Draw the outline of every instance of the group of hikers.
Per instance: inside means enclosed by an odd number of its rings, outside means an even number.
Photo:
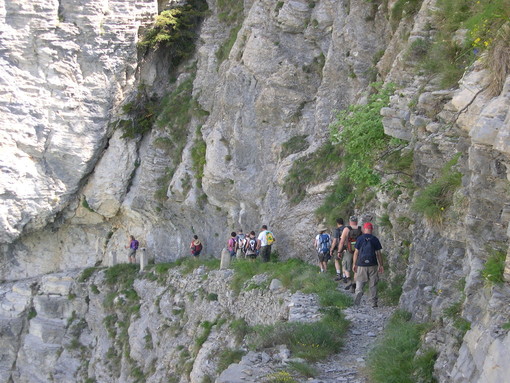
[[[227,243],[227,250],[229,251],[231,258],[237,257],[238,258],[248,258],[254,260],[260,255],[263,262],[269,262],[270,258],[272,244],[275,242],[275,238],[272,232],[268,230],[267,225],[262,225],[260,232],[257,237],[255,231],[251,231],[248,235],[244,234],[241,228],[237,233],[232,231]]]
[[[328,261],[333,258],[336,271],[336,281],[342,281],[346,284],[345,289],[355,293],[355,306],[360,304],[365,284],[369,284],[369,300],[373,308],[378,306],[377,285],[379,278],[379,273],[383,273],[382,247],[378,238],[372,234],[374,226],[369,222],[364,223],[362,227],[358,225],[358,220],[356,216],[350,216],[349,225],[344,225],[344,221],[341,217],[336,220],[336,227],[333,238],[327,233],[327,227],[321,224],[318,228],[319,234],[315,237],[314,246],[317,250],[320,272],[326,272]]]
[[[348,225],[344,225],[344,221],[341,217],[336,220],[336,227],[332,238],[327,232],[327,227],[322,224],[318,227],[319,234],[314,238],[314,247],[317,251],[320,273],[326,273],[328,261],[333,258],[336,271],[335,281],[344,281],[345,289],[355,294],[355,306],[360,304],[365,284],[369,284],[369,299],[372,307],[378,307],[377,290],[377,285],[379,278],[379,274],[384,272],[381,250],[382,246],[378,238],[372,234],[373,226],[370,222],[363,223],[363,227],[358,225],[358,220],[356,216],[351,216]],[[271,247],[275,240],[273,233],[267,229],[267,225],[262,225],[260,232],[257,237],[255,231],[250,231],[248,235],[244,234],[242,230],[232,232],[227,242],[226,247],[231,257],[255,259],[260,255],[263,262],[270,262]],[[130,263],[136,263],[135,257],[139,244],[137,240],[131,234],[129,245],[125,247],[129,249],[128,258]],[[189,247],[193,256],[198,257],[204,246],[195,234]]]

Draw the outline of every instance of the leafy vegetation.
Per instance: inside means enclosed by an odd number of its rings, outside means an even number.
[[[189,58],[193,52],[195,47],[194,43],[197,37],[196,30],[203,17],[207,14],[208,6],[206,0],[190,0],[184,5],[178,6],[162,12],[158,15],[152,28],[146,31],[138,45],[142,48],[152,49],[163,48],[171,52],[172,64],[177,65],[185,59]]]
[[[439,0],[434,15],[436,29],[433,40],[425,40],[422,44],[430,46],[423,58],[421,67],[426,73],[438,76],[442,87],[448,87],[455,86],[465,70],[481,52],[487,50],[489,54],[485,64],[487,68],[493,75],[493,85],[496,91],[502,87],[501,78],[505,78],[510,72],[510,54],[508,49],[510,45],[510,8],[508,0],[476,1],[454,0]],[[468,30],[463,40],[454,37],[459,30]]]
[[[139,87],[133,100],[123,105],[122,110],[127,119],[120,120],[118,123],[125,133],[121,137],[131,139],[143,135],[151,130],[154,122],[158,113],[158,108],[156,96],[151,96],[145,84],[141,84]]]
[[[418,324],[411,321],[411,314],[400,310],[395,313],[386,325],[382,339],[378,341],[376,345],[369,354],[367,363],[369,375],[373,382],[380,383],[408,383],[421,382],[432,383],[437,381],[432,375],[435,360],[437,357],[437,352],[430,349],[417,356],[417,351],[420,345],[420,340],[422,335],[427,328],[427,324]]]
[[[462,337],[471,327],[471,323],[466,319],[461,316],[462,312],[462,304],[463,306],[462,300],[454,303],[448,307],[444,311],[444,315],[448,318],[452,319],[454,327],[458,329]]]
[[[489,249],[489,255],[482,271],[482,276],[487,282],[496,284],[504,282],[504,277],[505,263],[507,254],[505,250],[495,249]]]
[[[441,222],[443,214],[453,203],[453,193],[461,186],[462,174],[454,169],[455,164],[456,165],[461,154],[459,153],[442,168],[440,176],[422,190],[413,203],[412,208],[416,211],[424,214],[426,218],[434,222]]]

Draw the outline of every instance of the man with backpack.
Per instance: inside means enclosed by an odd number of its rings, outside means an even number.
[[[337,226],[334,232],[334,236],[332,241],[330,253],[330,258],[334,258],[335,267],[336,271],[336,276],[335,281],[339,281],[343,279],[341,271],[340,261],[342,258],[344,249],[340,247],[340,240],[344,230],[347,226],[344,226],[344,220],[341,218],[339,218],[335,221]]]
[[[269,262],[270,258],[271,251],[271,247],[275,239],[273,233],[267,229],[267,225],[262,225],[261,231],[257,239],[258,244],[257,245],[257,251],[258,249],[263,262]]]
[[[249,232],[249,236],[246,240],[245,251],[246,257],[250,259],[255,260],[258,254],[256,233],[253,231]]]
[[[354,293],[356,287],[356,283],[352,283],[351,276],[351,272],[353,269],[353,257],[355,250],[355,245],[358,238],[363,234],[360,226],[358,226],[358,218],[355,216],[351,216],[349,219],[349,225],[345,227],[342,233],[339,245],[339,249],[343,249],[342,261],[343,275],[343,279],[344,283],[347,283],[346,290],[350,290]]]
[[[360,236],[356,242],[354,256],[354,271],[356,274],[356,294],[354,304],[359,306],[363,293],[363,287],[368,281],[369,287],[369,298],[373,308],[378,307],[377,293],[377,285],[379,278],[378,274],[384,272],[381,250],[382,246],[378,238],[372,235],[373,226],[370,222],[366,222],[363,226],[364,234]]]
[[[129,263],[136,263],[136,252],[139,246],[139,241],[135,239],[134,235],[130,235],[129,238],[130,241],[128,246],[125,246],[125,248],[128,248],[128,259]]]
[[[236,255],[238,259],[246,257],[245,256],[245,247],[247,239],[246,240],[246,235],[244,234],[242,229],[241,228],[238,232],[236,239],[237,241],[237,251]]]
[[[327,229],[325,225],[321,224],[318,229],[319,233],[315,238],[314,242],[314,246],[317,250],[318,254],[318,258],[320,270],[321,274],[322,273],[326,272],[327,268],[327,263],[330,258],[331,239],[330,235],[326,233]]]
[[[203,246],[197,235],[194,235],[193,239],[190,245],[191,253],[193,256],[198,257],[200,254],[202,250]]]

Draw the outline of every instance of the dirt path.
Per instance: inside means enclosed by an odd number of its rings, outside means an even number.
[[[377,308],[372,308],[363,297],[360,306],[354,306],[344,310],[346,317],[351,323],[349,328],[346,333],[345,344],[341,352],[332,356],[328,360],[315,364],[320,373],[315,379],[306,380],[307,383],[330,383],[334,382],[357,383],[366,383],[367,380],[363,373],[368,352],[373,346],[376,339],[380,336],[387,321],[394,311],[394,307],[381,306]]]

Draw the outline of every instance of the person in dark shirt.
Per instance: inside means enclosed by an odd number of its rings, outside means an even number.
[[[377,307],[378,303],[377,296],[377,285],[379,278],[379,274],[384,272],[381,250],[382,246],[378,238],[372,235],[373,227],[372,223],[368,222],[363,225],[363,230],[364,234],[359,237],[356,242],[353,260],[353,269],[356,274],[356,286],[355,305],[359,305],[363,294],[363,287],[368,281],[369,285],[369,297],[372,307]]]

